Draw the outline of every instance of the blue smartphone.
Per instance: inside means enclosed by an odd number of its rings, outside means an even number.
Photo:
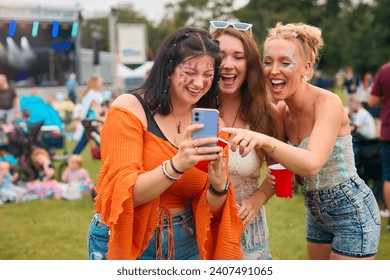
[[[219,111],[215,109],[200,108],[196,108],[192,110],[192,123],[195,124],[204,124],[204,127],[201,129],[193,132],[192,137],[194,139],[204,138],[209,137],[217,137],[218,135],[219,112]],[[214,143],[216,144],[209,144],[206,146],[215,146],[218,144]]]

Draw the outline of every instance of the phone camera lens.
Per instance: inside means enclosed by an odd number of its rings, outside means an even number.
[[[197,117],[195,117],[195,121],[199,121],[199,118]]]
[[[197,112],[196,111],[195,116],[199,116],[199,112]]]

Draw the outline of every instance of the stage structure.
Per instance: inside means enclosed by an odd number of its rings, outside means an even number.
[[[80,39],[81,9],[78,4],[70,5],[49,4],[39,5],[26,2],[25,4],[12,4],[0,3],[0,72],[7,75],[8,79],[16,86],[24,86],[28,87],[37,86],[59,86],[64,84],[69,73],[74,72],[77,74],[80,72],[79,58],[80,50]]]

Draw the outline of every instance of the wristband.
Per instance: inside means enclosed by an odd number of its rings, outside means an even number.
[[[176,180],[180,179],[181,175],[177,176],[179,177],[174,177],[169,174],[166,169],[166,166],[168,161],[164,161],[162,164],[162,169],[163,173],[165,176],[166,177],[170,180],[173,181],[178,181]]]
[[[178,174],[182,174],[185,172],[180,171],[177,169],[176,168],[173,163],[172,157],[170,160],[170,164],[173,170]]]
[[[221,191],[216,190],[212,184],[209,185],[209,190],[212,195],[218,197],[228,194],[227,193],[230,185],[230,181],[228,180],[226,180],[226,184],[224,189],[225,190]]]

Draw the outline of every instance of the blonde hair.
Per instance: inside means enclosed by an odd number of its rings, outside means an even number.
[[[10,172],[11,166],[9,162],[5,161],[1,161],[0,164],[0,170],[3,170],[7,172]]]
[[[319,61],[319,51],[324,45],[321,29],[317,27],[302,23],[291,23],[284,25],[280,22],[278,22],[275,27],[268,29],[268,34],[264,43],[265,46],[269,42],[274,39],[282,39],[296,42],[296,43],[300,50],[302,56],[306,61],[310,61],[312,65],[311,75],[307,77],[309,79],[313,77],[314,69],[317,65]]]
[[[72,162],[77,163],[81,168],[83,164],[83,159],[81,155],[75,154],[73,155],[71,155],[68,160],[68,163]]]
[[[38,162],[38,158],[41,154],[42,155],[50,160],[51,160],[49,153],[44,149],[42,148],[37,148],[32,152],[31,157],[31,158],[34,168],[37,170],[39,170],[41,167],[40,163]]]

